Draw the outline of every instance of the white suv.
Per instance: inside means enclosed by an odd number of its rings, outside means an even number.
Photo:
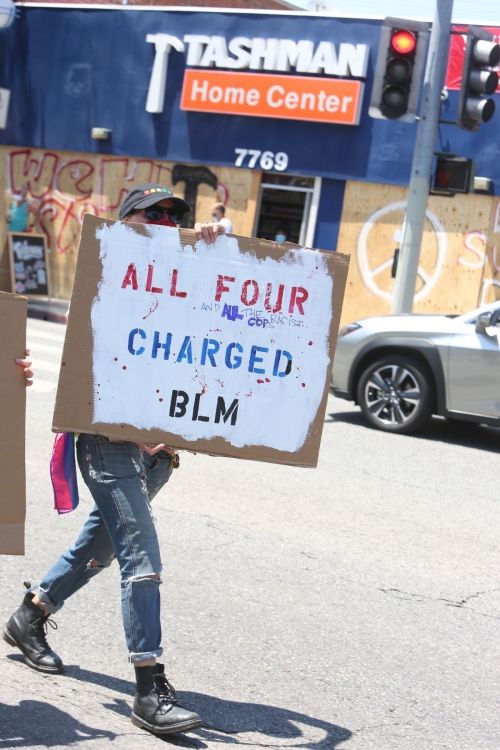
[[[370,424],[382,430],[408,433],[418,431],[433,414],[500,426],[500,300],[460,316],[406,314],[367,318],[344,326],[339,334],[333,368],[332,389],[335,395],[358,403]]]

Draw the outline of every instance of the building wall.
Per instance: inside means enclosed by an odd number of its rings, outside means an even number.
[[[215,13],[121,9],[23,7],[19,18],[2,35],[0,50],[0,86],[12,92],[6,126],[0,130],[0,239],[5,245],[5,208],[11,196],[25,184],[33,206],[35,231],[46,234],[53,295],[67,298],[70,294],[76,259],[80,220],[85,209],[106,217],[113,217],[126,189],[139,182],[160,180],[171,184],[177,194],[194,199],[197,219],[208,219],[213,200],[225,202],[236,233],[250,236],[254,225],[261,170],[278,169],[285,175],[322,177],[314,246],[340,250],[353,256],[343,319],[390,312],[392,283],[390,272],[393,250],[397,248],[416,129],[414,124],[371,119],[367,113],[380,26],[376,21],[279,14]],[[146,99],[156,53],[147,36],[166,32],[179,42],[187,36],[205,34],[222,41],[241,37],[313,42],[317,49],[329,44],[365,45],[368,51],[366,73],[355,76],[365,88],[357,126],[331,122],[190,111],[181,108],[181,93],[186,74],[199,66],[188,63],[187,51],[173,49],[169,57],[164,109],[157,113],[146,112]],[[430,199],[417,294],[417,310],[461,312],[499,292],[497,240],[485,240],[489,227],[497,238],[499,224],[494,197],[471,195]],[[491,178],[495,195],[500,193],[500,141],[495,136],[500,126],[500,106],[492,121],[473,134],[443,122],[435,148],[474,158],[478,175]],[[447,80],[451,96],[443,103],[442,118],[453,121],[458,100],[456,75],[463,38],[454,36],[455,65]],[[0,249],[0,288],[8,288],[7,253]],[[90,136],[93,127],[108,128],[110,139],[98,142]],[[285,72],[290,81],[300,77],[292,70]],[[335,76],[320,73],[321,80],[335,80]],[[286,158],[286,166],[278,167],[278,156]]]
[[[322,179],[321,191],[318,209],[317,222],[315,232],[315,248],[331,250],[337,249],[346,182],[339,180]]]
[[[45,235],[49,252],[49,272],[53,297],[70,298],[77,257],[81,219],[85,211],[108,218],[114,218],[125,191],[140,182],[159,181],[172,185],[172,173],[177,164],[154,160],[14,147],[0,147],[0,227],[2,252],[0,256],[0,290],[11,289],[6,238],[5,213],[13,194],[26,186],[32,209],[33,231]],[[420,264],[415,312],[460,313],[500,296],[500,200],[489,196],[470,195],[451,198],[430,196]],[[391,271],[393,253],[399,243],[406,190],[397,186],[324,180],[318,213],[317,246],[337,250],[352,256],[342,317],[343,322],[364,316],[390,313],[393,282]],[[204,179],[213,174],[213,186],[201,181],[197,186],[195,219],[208,220],[213,201],[223,199],[236,234],[250,236],[254,225],[261,173],[250,170],[210,166],[197,176]],[[185,196],[185,183],[177,183],[173,191],[180,196]],[[182,165],[188,176],[200,169],[197,165]],[[341,212],[340,226],[334,216]]]
[[[255,214],[261,172],[214,166],[183,165],[155,160],[15,147],[0,147],[0,236],[0,290],[10,290],[9,262],[7,249],[5,216],[7,207],[13,197],[25,185],[32,210],[32,231],[45,234],[48,249],[51,290],[54,297],[70,298],[76,261],[81,221],[85,211],[107,218],[116,218],[118,207],[126,191],[136,184],[144,182],[164,182],[173,187],[174,194],[184,197],[186,193],[186,181],[173,184],[173,172],[189,181],[191,191],[196,190],[196,211],[191,220],[210,220],[212,204],[220,199],[226,204],[228,217],[233,223],[235,233],[247,236],[251,235]]]
[[[497,197],[491,215],[491,221],[487,238],[485,264],[484,262],[482,277],[482,288],[484,298],[488,301],[496,299],[500,299],[500,201]]]
[[[498,226],[496,238],[500,237],[500,202],[495,197],[476,195],[457,195],[453,198],[430,196],[428,206],[419,266],[414,312],[428,313],[437,312],[459,314],[500,297],[500,254],[488,240],[488,232],[496,213]],[[399,245],[407,190],[397,186],[369,184],[351,181],[346,186],[337,250],[351,255],[347,287],[342,316],[343,323],[362,317],[391,313],[393,281],[391,274],[394,251]]]
[[[273,157],[285,154],[288,174],[403,185],[408,183],[416,130],[416,124],[372,119],[368,112],[376,54],[380,35],[380,21],[315,17],[311,15],[155,10],[126,6],[114,9],[24,6],[14,24],[3,32],[0,48],[0,87],[11,91],[9,110],[5,129],[0,129],[0,143],[29,145],[33,147],[123,156],[132,154],[163,161],[237,166],[242,151]],[[182,90],[191,75],[223,74],[228,82],[225,94],[238,98],[247,74],[256,80],[282,84],[284,77],[296,95],[304,81],[328,87],[339,81],[346,85],[359,84],[362,90],[358,124],[347,125],[332,112],[319,118],[318,102],[309,120],[297,118],[296,110],[273,110],[273,116],[261,116],[260,108],[244,108],[246,115],[218,106],[201,112],[183,108]],[[312,65],[311,72],[284,69],[277,58],[268,69],[228,69],[228,58],[209,57],[202,67],[199,59],[189,62],[191,45],[185,40],[193,36],[219,41],[223,48],[239,38],[284,44],[309,44],[330,61],[328,65]],[[440,127],[436,149],[474,158],[477,174],[492,179],[495,193],[500,195],[500,143],[494,135],[500,127],[500,106],[493,119],[474,134],[444,123]],[[168,35],[174,45],[169,54],[162,112],[146,112],[149,86],[156,57],[154,44],[146,40],[157,34]],[[344,48],[360,50],[367,65],[339,72],[332,64]],[[455,77],[447,81],[449,97],[442,107],[442,120],[454,121],[458,98]],[[107,128],[111,134],[108,141],[98,142],[90,136],[93,127]],[[240,166],[247,169],[252,158],[246,158]]]

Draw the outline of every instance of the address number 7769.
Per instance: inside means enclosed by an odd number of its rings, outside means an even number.
[[[273,170],[280,171],[286,171],[289,161],[288,155],[284,152],[263,151],[254,149],[235,148],[235,167],[247,167],[251,169],[258,166],[265,171]]]

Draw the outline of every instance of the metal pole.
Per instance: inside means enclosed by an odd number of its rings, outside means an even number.
[[[417,133],[411,170],[406,213],[403,227],[397,271],[393,294],[393,313],[412,312],[422,237],[431,176],[433,159],[441,104],[441,94],[445,79],[450,38],[453,0],[436,0],[435,13],[430,37],[429,50],[423,85],[423,101],[420,119],[417,126]]]

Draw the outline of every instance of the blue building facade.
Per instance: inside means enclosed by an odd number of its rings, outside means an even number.
[[[12,27],[0,33],[0,88],[11,92],[5,127],[0,130],[0,144],[4,145],[156,159],[193,165],[208,164],[259,170],[284,185],[288,175],[321,181],[305,210],[314,209],[314,225],[307,236],[311,245],[335,249],[346,181],[352,180],[405,186],[409,178],[416,125],[369,118],[368,107],[381,22],[290,14],[178,11],[138,8],[24,6]],[[492,180],[494,194],[500,194],[500,106],[493,119],[477,133],[468,133],[452,125],[440,125],[436,149],[474,158],[477,173]],[[356,113],[352,125],[341,121],[335,90],[341,80],[350,92],[357,91]],[[458,93],[451,90],[441,112],[445,121],[455,118]],[[103,128],[108,139],[92,138],[94,128]],[[254,107],[257,98],[270,95],[266,115],[263,101]],[[314,78],[317,94],[307,92]],[[318,92],[323,84],[328,88],[322,99]]]

